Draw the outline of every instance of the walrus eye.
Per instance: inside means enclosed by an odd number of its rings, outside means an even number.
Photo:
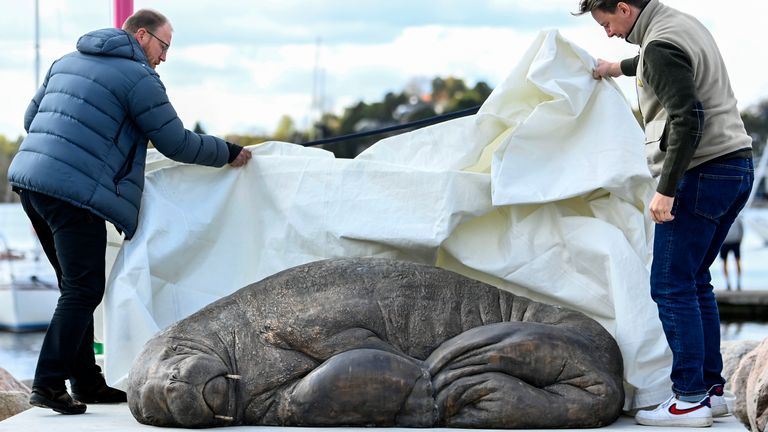
[[[169,376],[169,380],[172,382],[175,382],[179,380],[179,374],[178,369],[175,369],[175,368],[170,372]]]
[[[230,414],[227,412],[228,404],[228,386],[226,378],[223,376],[216,376],[205,384],[203,391],[203,398],[208,406],[214,414]]]

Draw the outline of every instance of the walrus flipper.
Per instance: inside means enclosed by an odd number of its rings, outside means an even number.
[[[286,390],[281,398],[279,414],[282,424],[306,426],[392,426],[429,427],[434,424],[436,417],[431,380],[419,361],[385,351],[370,349],[356,349],[336,355]]]
[[[437,426],[467,428],[516,428],[599,427],[612,423],[620,415],[623,393],[620,383],[606,372],[593,353],[594,348],[587,339],[567,328],[531,322],[505,322],[473,328],[445,342],[425,362],[433,378],[439,421]]]

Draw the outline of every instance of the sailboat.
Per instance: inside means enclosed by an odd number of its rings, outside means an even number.
[[[0,330],[17,332],[43,330],[48,326],[58,301],[59,293],[55,271],[43,253],[39,242],[20,204],[0,204]]]

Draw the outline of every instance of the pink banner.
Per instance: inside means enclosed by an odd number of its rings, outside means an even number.
[[[114,0],[115,18],[115,27],[121,28],[126,19],[133,14],[133,0]]]

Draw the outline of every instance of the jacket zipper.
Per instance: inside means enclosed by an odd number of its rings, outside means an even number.
[[[126,160],[113,178],[113,182],[115,187],[115,191],[118,196],[120,196],[120,192],[118,183],[121,179],[127,175],[133,162],[133,158],[135,157],[135,143],[133,143],[127,156]],[[128,116],[125,116],[120,125],[113,139],[113,143],[117,146],[119,137],[128,119]]]

